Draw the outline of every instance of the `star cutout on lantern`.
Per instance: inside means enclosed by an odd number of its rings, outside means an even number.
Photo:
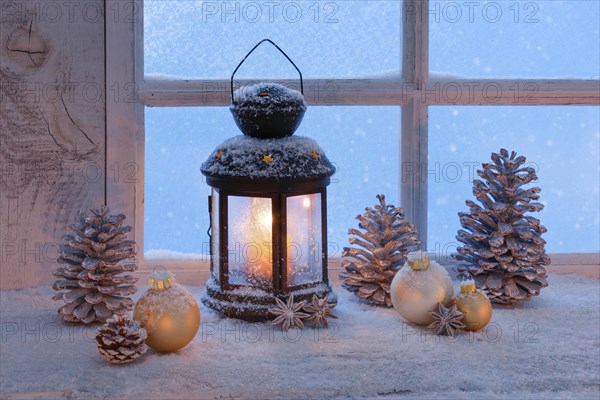
[[[311,155],[313,157],[311,158],[318,159],[316,160],[320,159],[320,154],[315,150],[314,149]]]
[[[271,154],[267,154],[263,156],[262,161],[267,164],[273,162],[274,160]]]
[[[218,159],[219,159],[223,156],[224,152],[224,150],[220,149],[222,150],[219,150],[217,154],[214,156]]]

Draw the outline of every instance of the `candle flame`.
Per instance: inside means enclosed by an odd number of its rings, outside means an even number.
[[[246,233],[247,243],[252,245],[256,255],[248,258],[248,272],[260,279],[269,279],[272,275],[272,230],[273,218],[271,204],[263,201],[263,199],[254,199],[246,211],[248,218],[246,225]]]
[[[259,220],[261,225],[263,229],[267,230],[271,230],[273,221],[272,214],[268,209],[264,208],[259,211],[258,221]]]

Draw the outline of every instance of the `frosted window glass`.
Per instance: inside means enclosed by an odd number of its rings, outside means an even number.
[[[208,199],[211,191],[200,171],[200,167],[217,145],[238,131],[227,108],[145,108],[145,154],[144,167],[145,171],[144,210],[144,248],[147,257],[154,258],[181,256],[180,254],[169,254],[175,252],[189,254],[209,254],[210,242],[206,232],[209,226]]]
[[[200,171],[200,166],[218,145],[227,139],[240,134],[227,107],[172,108],[149,108],[145,109],[145,144],[144,245],[146,256],[156,257],[181,253],[209,254],[209,239],[206,233],[209,225],[207,199],[211,192]],[[328,226],[329,256],[334,257],[340,256],[342,248],[348,244],[347,229],[358,224],[354,217],[377,202],[375,195],[383,192],[390,202],[398,204],[400,107],[308,107],[303,122],[295,134],[315,139],[338,169],[328,188]]]
[[[547,242],[546,250],[551,253],[574,252],[596,252],[600,250],[600,158],[599,154],[600,110],[596,107],[562,106],[546,106],[542,107],[431,107],[429,114],[431,123],[429,130],[429,202],[428,245],[431,250],[448,254],[456,247],[455,235],[460,226],[457,212],[468,211],[464,200],[474,199],[472,192],[472,179],[482,162],[491,162],[490,155],[503,147],[525,156],[529,164],[537,170],[538,182],[532,184],[541,188],[540,201],[546,206],[542,212],[530,214],[541,220],[549,231],[542,236]]]
[[[498,1],[456,2],[430,1],[430,69],[434,72],[470,77],[541,77],[548,78],[561,77],[598,78],[600,74],[600,48],[598,44],[600,35],[600,2],[584,0],[558,1],[554,0],[534,1]]]
[[[246,53],[262,39],[269,38],[278,44],[296,63],[306,77],[351,77],[385,73],[399,75],[401,55],[401,2],[397,0],[353,1],[185,1],[145,0],[144,5],[144,59],[145,73],[200,78],[228,78]],[[297,74],[284,58],[270,45],[264,44],[247,60],[238,77],[259,77],[292,78]]]
[[[322,236],[321,213],[321,193],[297,196],[287,198],[287,270],[288,286],[293,286],[322,281]]]

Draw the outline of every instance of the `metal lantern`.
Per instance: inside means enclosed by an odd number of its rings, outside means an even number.
[[[272,318],[267,310],[276,304],[276,298],[284,299],[293,294],[296,301],[329,295],[329,301],[335,302],[327,276],[327,223],[326,188],[335,169],[314,140],[305,137],[291,136],[299,124],[306,107],[301,93],[276,84],[266,83],[243,87],[233,93],[233,78],[244,58],[232,76],[232,111],[238,125],[245,134],[225,141],[215,149],[201,169],[212,189],[209,204],[211,227],[211,276],[201,300],[204,304],[228,316],[251,321],[267,320]],[[266,38],[252,49],[246,57],[259,45],[266,41],[281,49]]]

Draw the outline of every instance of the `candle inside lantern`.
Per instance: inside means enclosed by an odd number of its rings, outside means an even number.
[[[303,202],[303,203],[304,208],[309,208],[311,207],[311,203],[310,198],[311,197],[305,196]]]
[[[272,275],[272,228],[273,218],[270,203],[266,204],[262,201],[263,199],[254,198],[250,206],[247,211],[248,218],[247,229],[247,250],[246,254],[248,265],[248,270],[250,274],[258,280],[269,280]]]
[[[272,231],[273,220],[271,198],[252,198],[231,196],[231,203],[229,209],[229,220],[232,227],[229,232],[229,255],[230,269],[229,274],[231,283],[245,285],[250,284],[254,286],[270,287],[272,283],[272,251]]]

